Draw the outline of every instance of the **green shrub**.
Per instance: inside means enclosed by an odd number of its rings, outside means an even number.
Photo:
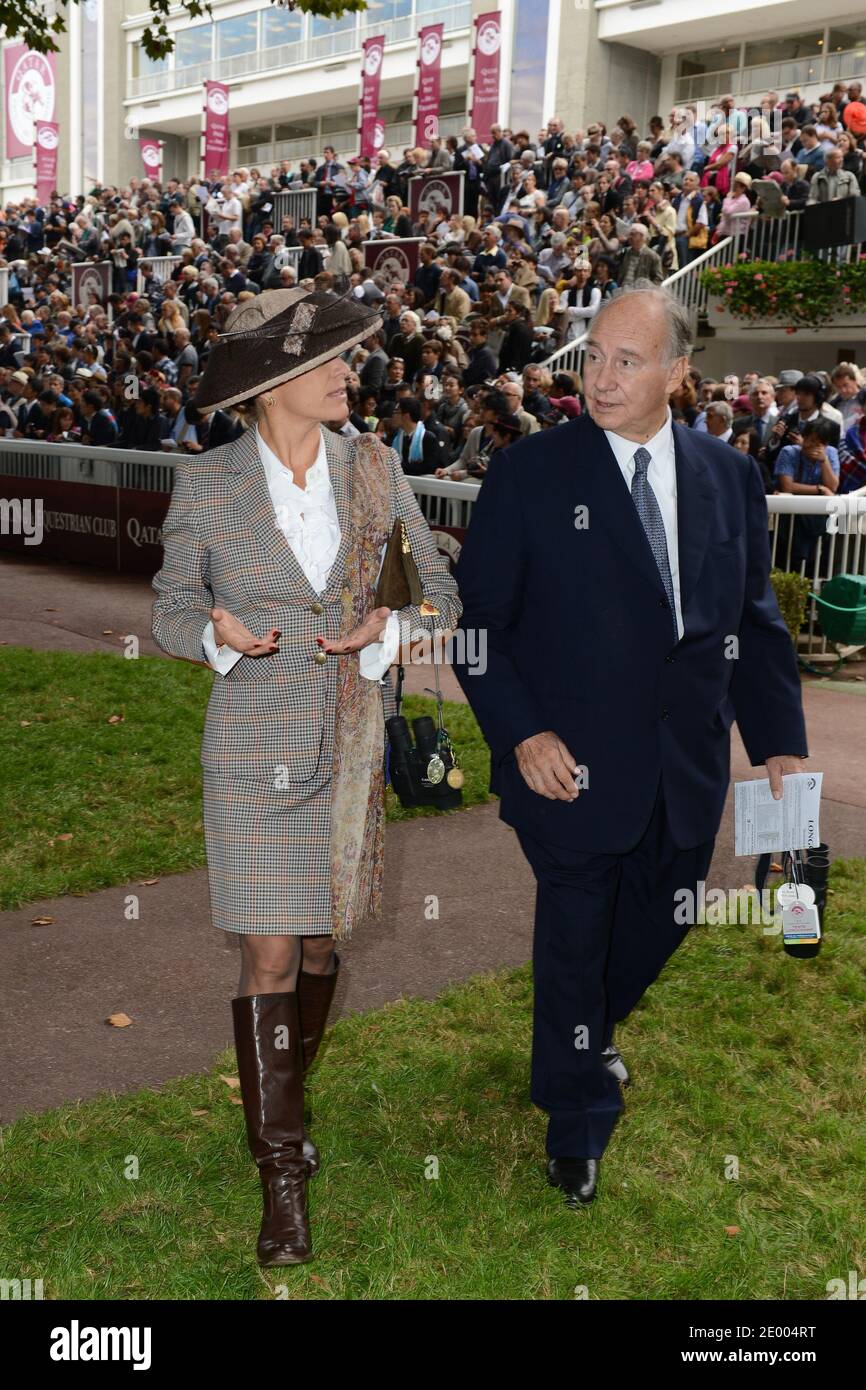
[[[808,577],[774,568],[769,575],[774,589],[781,612],[793,640],[795,642],[805,618],[807,603],[811,585]]]

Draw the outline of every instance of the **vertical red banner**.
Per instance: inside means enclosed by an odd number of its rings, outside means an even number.
[[[214,81],[204,81],[203,133],[203,161],[202,176],[207,181],[226,176],[229,171],[229,89],[225,84]]]
[[[499,107],[500,60],[502,35],[500,12],[489,12],[476,16],[473,49],[473,61],[470,123],[476,132],[477,139],[489,143],[491,126],[498,123]]]
[[[361,157],[374,156],[383,147],[385,138],[384,125],[379,116],[379,94],[385,42],[385,36],[377,36],[366,39],[362,46],[361,87],[359,109],[359,153]]]
[[[52,122],[56,106],[55,53],[45,55],[30,51],[21,43],[7,46],[4,50],[5,138],[5,156],[7,160],[32,156],[36,139],[36,122]]]
[[[416,114],[415,123],[415,146],[430,149],[431,140],[439,135],[442,38],[444,25],[439,23],[421,28],[419,35],[419,54],[417,62]]]
[[[162,158],[163,142],[159,139],[148,137],[143,137],[138,140],[145,174],[155,181],[162,181]]]
[[[35,122],[35,137],[34,148],[36,197],[38,205],[47,206],[56,189],[59,137],[59,123],[39,120]]]

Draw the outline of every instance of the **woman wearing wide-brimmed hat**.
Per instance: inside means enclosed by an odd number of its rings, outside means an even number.
[[[231,1004],[249,1146],[261,1173],[265,1206],[257,1253],[261,1264],[296,1264],[311,1257],[305,1182],[318,1168],[318,1154],[304,1131],[304,1078],[322,1038],[340,963],[332,945],[350,935],[353,925],[380,912],[383,861],[384,717],[396,711],[387,669],[408,632],[454,628],[461,611],[455,583],[437,550],[394,451],[369,434],[349,439],[335,431],[347,416],[345,352],[381,326],[381,317],[354,297],[293,288],[267,291],[232,311],[194,396],[200,411],[243,404],[253,419],[237,441],[178,463],[164,534],[164,565],[155,578],[154,637],[165,652],[216,667],[203,739],[204,823],[213,924],[239,936],[242,961],[238,995]],[[397,517],[404,520],[424,599],[395,613],[374,604],[381,557]]]

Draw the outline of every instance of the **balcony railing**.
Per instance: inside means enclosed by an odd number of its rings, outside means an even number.
[[[472,8],[470,3],[459,3],[421,14],[413,14],[387,21],[372,21],[362,13],[352,27],[318,36],[306,35],[295,43],[260,49],[236,56],[209,60],[205,62],[148,74],[131,79],[127,85],[127,99],[141,99],[198,87],[206,80],[229,82],[235,78],[262,75],[290,67],[360,55],[361,45],[366,37],[384,33],[387,45],[412,40],[421,24],[443,23],[446,32],[470,28]]]
[[[320,157],[324,143],[333,144],[338,158],[358,151],[358,133],[356,127],[314,136],[278,142],[271,145],[239,146],[230,161],[236,166],[266,166],[284,159],[295,159],[315,155]],[[396,124],[387,124],[385,130],[385,144],[392,153],[414,143],[414,127],[412,121]],[[458,135],[468,122],[466,112],[440,117],[439,128],[440,136]]]
[[[770,90],[782,92],[817,84],[823,89],[838,80],[847,81],[862,77],[866,71],[866,52],[862,47],[833,53],[810,55],[802,58],[700,73],[676,78],[674,101],[679,102],[702,99],[711,101],[727,93],[734,93],[742,100],[753,94],[761,95]]]

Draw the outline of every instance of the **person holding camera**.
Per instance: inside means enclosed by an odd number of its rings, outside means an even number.
[[[405,477],[399,455],[368,432],[349,438],[335,431],[348,418],[346,352],[381,328],[381,315],[352,296],[293,288],[264,292],[232,310],[198,384],[193,405],[204,413],[238,406],[251,422],[236,442],[179,460],[164,535],[164,564],[154,579],[153,635],[164,652],[216,668],[202,745],[204,825],[213,924],[240,942],[241,972],[232,1013],[247,1137],[263,1186],[263,1216],[257,1252],[261,1265],[299,1264],[313,1257],[305,1194],[320,1157],[304,1131],[304,1077],[320,1046],[340,967],[333,943],[349,938],[355,925],[382,912],[385,716],[397,713],[390,680],[381,680],[397,654],[401,627],[453,629],[461,612],[457,589]],[[420,579],[421,601],[393,611],[375,603],[381,569],[401,545],[400,520]]]

